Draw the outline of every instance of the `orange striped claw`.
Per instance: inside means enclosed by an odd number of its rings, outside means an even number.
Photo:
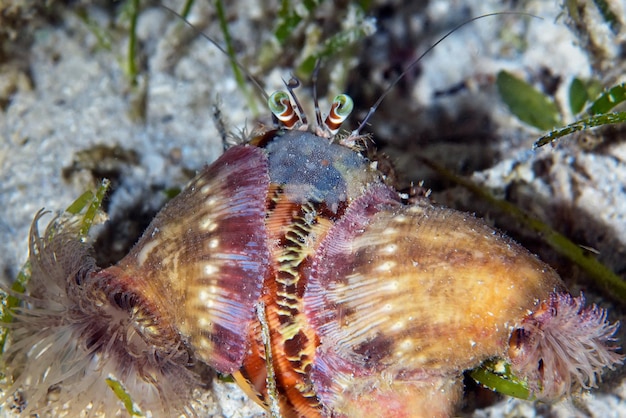
[[[268,105],[272,113],[280,122],[285,128],[290,129],[294,128],[301,120],[296,110],[291,102],[289,94],[284,91],[276,91],[269,96]]]
[[[352,98],[344,93],[335,97],[332,103],[330,111],[324,122],[324,124],[333,136],[337,134],[341,125],[349,116],[353,112],[354,104]]]

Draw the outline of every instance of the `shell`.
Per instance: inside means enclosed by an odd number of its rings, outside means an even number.
[[[16,313],[11,344],[3,359],[9,374],[18,377],[7,393],[22,392],[28,405],[24,413],[57,411],[70,399],[68,416],[75,416],[93,402],[92,411],[114,416],[120,405],[104,379],[110,376],[122,383],[134,401],[152,413],[196,415],[191,406],[191,390],[201,384],[193,369],[194,363],[206,363],[222,373],[229,373],[240,367],[246,348],[245,337],[254,317],[254,305],[261,293],[261,285],[268,261],[264,221],[266,191],[268,187],[267,160],[262,151],[253,147],[238,146],[231,149],[197,176],[188,187],[162,209],[131,252],[115,266],[100,271],[88,255],[90,249],[78,239],[78,232],[72,224],[51,224],[42,238],[37,231],[38,214],[33,223],[30,240],[31,278],[22,297],[26,305]],[[47,392],[58,385],[60,391],[51,399]]]
[[[349,208],[344,218],[335,224],[325,239],[311,264],[311,272],[304,304],[320,342],[312,373],[318,395],[333,412],[353,417],[366,413],[370,416],[389,416],[385,406],[373,408],[371,397],[385,399],[381,404],[400,404],[393,411],[400,416],[419,416],[414,411],[432,411],[433,397],[439,397],[444,417],[453,412],[463,371],[476,367],[489,358],[505,356],[513,326],[519,322],[544,299],[565,288],[556,273],[523,248],[468,214],[434,206],[424,199],[408,206],[392,201],[380,201],[384,191],[372,189]],[[369,388],[378,388],[373,396]]]
[[[266,196],[269,182],[266,155],[255,147],[237,146],[230,149],[192,181],[183,192],[174,199],[159,213],[130,253],[115,266],[104,271],[121,279],[136,282],[157,306],[168,307],[162,315],[171,321],[194,350],[195,356],[221,373],[231,373],[241,365],[246,346],[245,335],[255,315],[254,304],[260,297],[262,280],[266,273],[269,258],[264,221]]]

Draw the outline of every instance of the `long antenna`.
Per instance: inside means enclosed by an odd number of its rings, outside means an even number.
[[[393,82],[389,85],[370,109],[365,117],[358,127],[352,132],[351,136],[358,136],[361,130],[363,129],[382,102],[391,91],[408,72],[425,56],[433,50],[437,46],[455,32],[468,24],[480,19],[493,16],[508,15],[524,15],[540,19],[542,18],[528,13],[520,12],[495,12],[471,18],[461,23],[449,31],[442,37],[424,51],[420,56],[413,60]]]
[[[231,60],[245,75],[255,86],[262,95],[266,102],[270,97],[258,81],[247,69],[247,68],[240,63],[233,57],[230,56],[224,47],[222,47],[219,43],[209,36],[203,32],[192,23],[186,18],[174,10],[164,5],[160,5],[165,9],[182,20],[184,22],[201,36],[212,44],[226,56],[230,58]]]

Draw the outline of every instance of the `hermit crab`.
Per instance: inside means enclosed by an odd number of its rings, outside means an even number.
[[[297,83],[288,82],[286,91],[275,92],[267,99],[278,126],[252,134],[244,144],[234,145],[198,175],[160,211],[129,254],[114,266],[99,268],[71,221],[52,221],[42,234],[37,225],[44,212],[36,214],[30,233],[31,278],[23,293],[9,292],[23,301],[10,324],[11,342],[4,354],[5,367],[14,380],[4,399],[19,393],[26,413],[53,414],[66,409],[71,416],[83,410],[113,415],[120,407],[106,381],[118,381],[136,402],[155,416],[194,415],[193,390],[201,385],[204,366],[231,376],[257,402],[278,417],[392,417],[453,416],[461,401],[463,373],[488,361],[503,360],[518,378],[526,381],[536,399],[551,401],[596,384],[603,369],[622,362],[614,336],[618,325],[608,322],[605,311],[569,294],[558,274],[532,254],[473,215],[434,205],[425,195],[397,192],[393,177],[365,150],[370,146],[360,127],[346,136],[336,133],[354,105],[347,95],[338,95],[325,119],[317,109],[315,124],[309,124],[293,91]]]
[[[100,270],[88,254],[88,248],[72,236],[72,224],[52,224],[42,236],[37,230],[38,214],[33,223],[30,242],[32,276],[11,326],[13,342],[5,355],[17,376],[10,393],[21,389],[29,412],[44,411],[56,403],[48,401],[50,387],[58,391],[58,402],[72,400],[78,408],[86,407],[107,374],[122,382],[132,396],[152,410],[192,414],[189,391],[200,381],[192,365],[203,363],[223,374],[233,374],[237,382],[266,408],[274,401],[281,416],[451,416],[462,394],[461,373],[495,357],[506,360],[517,375],[528,380],[538,399],[554,400],[570,392],[574,386],[594,386],[602,369],[622,361],[612,340],[617,325],[607,323],[606,312],[569,295],[556,273],[520,246],[469,214],[435,206],[425,197],[404,195],[396,191],[375,163],[357,151],[364,138],[356,132],[341,138],[333,133],[352,108],[351,98],[338,95],[325,122],[312,132],[292,101],[295,95],[279,91],[270,97],[270,106],[282,126],[253,136],[247,144],[234,146],[201,173],[159,213],[132,251],[116,265]],[[48,366],[44,371],[37,363],[45,360]],[[268,376],[276,389],[268,391]],[[96,410],[111,406],[94,404]]]

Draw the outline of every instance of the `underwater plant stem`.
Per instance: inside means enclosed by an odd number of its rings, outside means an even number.
[[[86,211],[81,223],[80,234],[81,237],[86,237],[89,231],[93,224],[94,219],[98,211],[102,205],[103,200],[110,186],[110,180],[106,179],[103,179],[92,200]]]
[[[553,142],[557,139],[575,132],[587,130],[591,128],[612,124],[624,123],[626,120],[626,112],[613,112],[596,115],[582,119],[560,128],[556,129],[541,137],[533,144],[533,150]]]
[[[9,323],[13,321],[12,309],[17,307],[20,303],[20,299],[12,294],[7,294],[3,292],[0,298],[0,324]],[[30,264],[26,263],[19,272],[16,279],[11,286],[11,291],[22,294],[25,290],[25,285],[30,276]],[[4,353],[7,338],[9,330],[10,329],[0,326],[0,354]]]
[[[136,60],[137,38],[136,33],[139,10],[139,0],[131,0],[130,7],[131,7],[130,14],[130,25],[129,38],[127,62],[127,69],[132,87],[137,85],[137,78],[138,72]]]
[[[187,19],[188,16],[195,1],[196,0],[186,0],[186,1],[180,14],[183,18],[183,19]]]
[[[110,377],[106,378],[107,384],[124,405],[125,409],[129,413],[131,417],[143,417],[144,415],[135,405],[130,396],[126,390],[120,382]]]
[[[243,93],[254,116],[258,116],[259,112],[255,101],[249,92],[247,87],[245,78],[242,73],[237,62],[234,49],[232,45],[232,39],[230,34],[222,0],[216,0],[215,2],[217,14],[222,32],[224,36],[224,41],[226,45],[226,52],[231,63],[232,70],[235,76],[236,81],[239,88]]]

